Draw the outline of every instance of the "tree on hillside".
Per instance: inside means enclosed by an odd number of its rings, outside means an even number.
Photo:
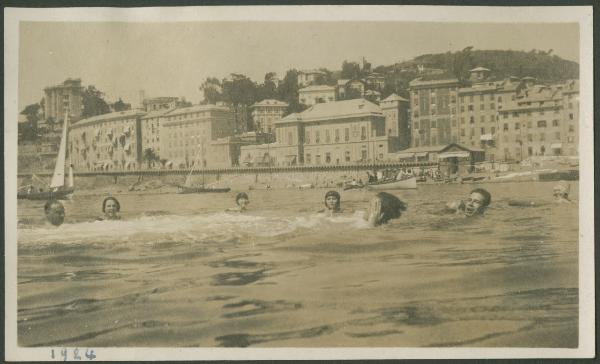
[[[116,112],[117,111],[124,111],[129,110],[131,109],[131,105],[132,104],[123,102],[121,98],[119,98],[116,102],[110,105],[112,109]]]
[[[472,59],[471,50],[473,49],[473,45],[465,48],[461,51],[455,53],[452,61],[451,70],[452,74],[460,81],[464,81],[468,79],[469,75],[469,70],[474,67]]]
[[[257,101],[257,87],[256,83],[246,76],[242,74],[238,74],[232,73],[230,79],[223,80],[222,85],[222,94],[223,100],[232,107],[234,114],[238,131],[251,130],[253,126],[249,125],[250,118],[249,111],[249,107]]]
[[[316,78],[316,84],[321,85],[333,85],[335,84],[335,80],[333,77],[333,73],[329,70],[326,68],[321,68],[318,70],[324,73],[319,75]]]
[[[19,114],[26,116],[27,119],[27,123],[19,123],[19,133],[23,140],[36,140],[38,133],[38,122],[40,118],[39,112],[40,114],[41,105],[37,103],[26,106]]]
[[[300,104],[298,90],[299,90],[298,83],[298,73],[296,69],[292,69],[287,71],[285,76],[282,81],[277,90],[278,98],[284,102],[288,103],[288,108],[286,111],[285,115],[292,114],[290,113],[300,112],[307,108],[305,106]]]
[[[349,62],[345,59],[342,64],[341,77],[343,79],[352,79],[357,78],[359,77],[361,72],[360,65],[356,62]]]
[[[220,101],[223,101],[222,96],[222,88],[221,81],[214,77],[208,77],[202,84],[199,88],[203,93],[204,97],[202,104],[215,104]]]
[[[104,99],[104,93],[96,89],[94,85],[90,85],[86,88],[85,88],[82,94],[82,102],[83,106],[82,117],[85,118],[108,113],[110,112],[110,107]]]
[[[343,100],[359,99],[364,97],[363,96],[362,93],[358,90],[353,88],[347,87],[344,94]]]

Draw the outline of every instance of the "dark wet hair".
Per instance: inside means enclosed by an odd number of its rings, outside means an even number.
[[[245,192],[241,192],[237,194],[235,200],[237,205],[240,199],[244,198],[248,200],[249,200],[249,198],[248,196]]]
[[[384,215],[378,223],[383,224],[392,219],[399,218],[402,212],[406,210],[406,204],[397,197],[389,193],[385,192],[380,192],[376,194],[376,198],[379,198],[381,202],[381,211]]]
[[[114,197],[110,196],[104,199],[102,205],[102,212],[105,213],[106,204],[109,200],[113,200],[115,202],[116,206],[116,211],[119,212],[120,210],[120,204],[118,200]]]
[[[340,194],[337,191],[331,190],[325,194],[325,199],[324,197],[326,207],[327,205],[326,201],[329,196],[333,196],[337,198],[337,202],[335,208],[335,210],[340,210],[341,206],[341,198]]]
[[[60,201],[56,200],[49,200],[45,203],[44,208],[44,212],[47,214],[51,208],[52,205],[57,204],[64,208],[64,207]]]
[[[491,201],[491,194],[486,190],[482,188],[476,188],[471,191],[470,194],[475,193],[481,194],[482,195],[484,199],[483,202],[483,206],[486,207],[490,205]]]

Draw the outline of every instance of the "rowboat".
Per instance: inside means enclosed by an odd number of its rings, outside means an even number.
[[[370,183],[367,186],[368,189],[375,190],[387,190],[410,189],[417,189],[417,181],[416,177],[410,177],[410,178],[399,180]]]

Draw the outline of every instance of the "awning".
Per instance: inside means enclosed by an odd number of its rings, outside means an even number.
[[[551,149],[561,149],[562,147],[562,143],[555,143],[551,144]]]
[[[398,158],[400,159],[411,158],[411,159],[415,157],[415,153],[397,153]]]
[[[415,155],[417,157],[425,157],[430,153],[428,152],[416,152]]]
[[[470,157],[470,153],[466,151],[454,151],[452,152],[441,153],[438,155],[438,159],[442,159],[455,157],[460,158],[466,158]]]
[[[491,134],[483,134],[480,136],[480,140],[483,141],[489,141],[493,140],[493,135]]]

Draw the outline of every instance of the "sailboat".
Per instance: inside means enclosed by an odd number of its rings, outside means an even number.
[[[17,198],[20,199],[39,200],[62,199],[68,199],[73,194],[74,190],[73,167],[69,157],[69,172],[68,177],[65,181],[65,167],[67,146],[68,122],[68,111],[65,117],[59,150],[55,167],[51,182],[47,189],[40,189],[36,191],[32,185],[21,187],[17,193]]]
[[[196,163],[193,164],[188,175],[187,174],[186,180],[184,185],[178,185],[177,193],[181,194],[200,193],[211,193],[209,192],[218,193],[223,193],[231,191],[229,187],[221,187],[223,188],[215,187],[209,187],[205,186],[204,171],[202,173],[202,177],[203,181],[201,186],[191,186],[191,177],[197,163],[198,159],[196,156]]]

